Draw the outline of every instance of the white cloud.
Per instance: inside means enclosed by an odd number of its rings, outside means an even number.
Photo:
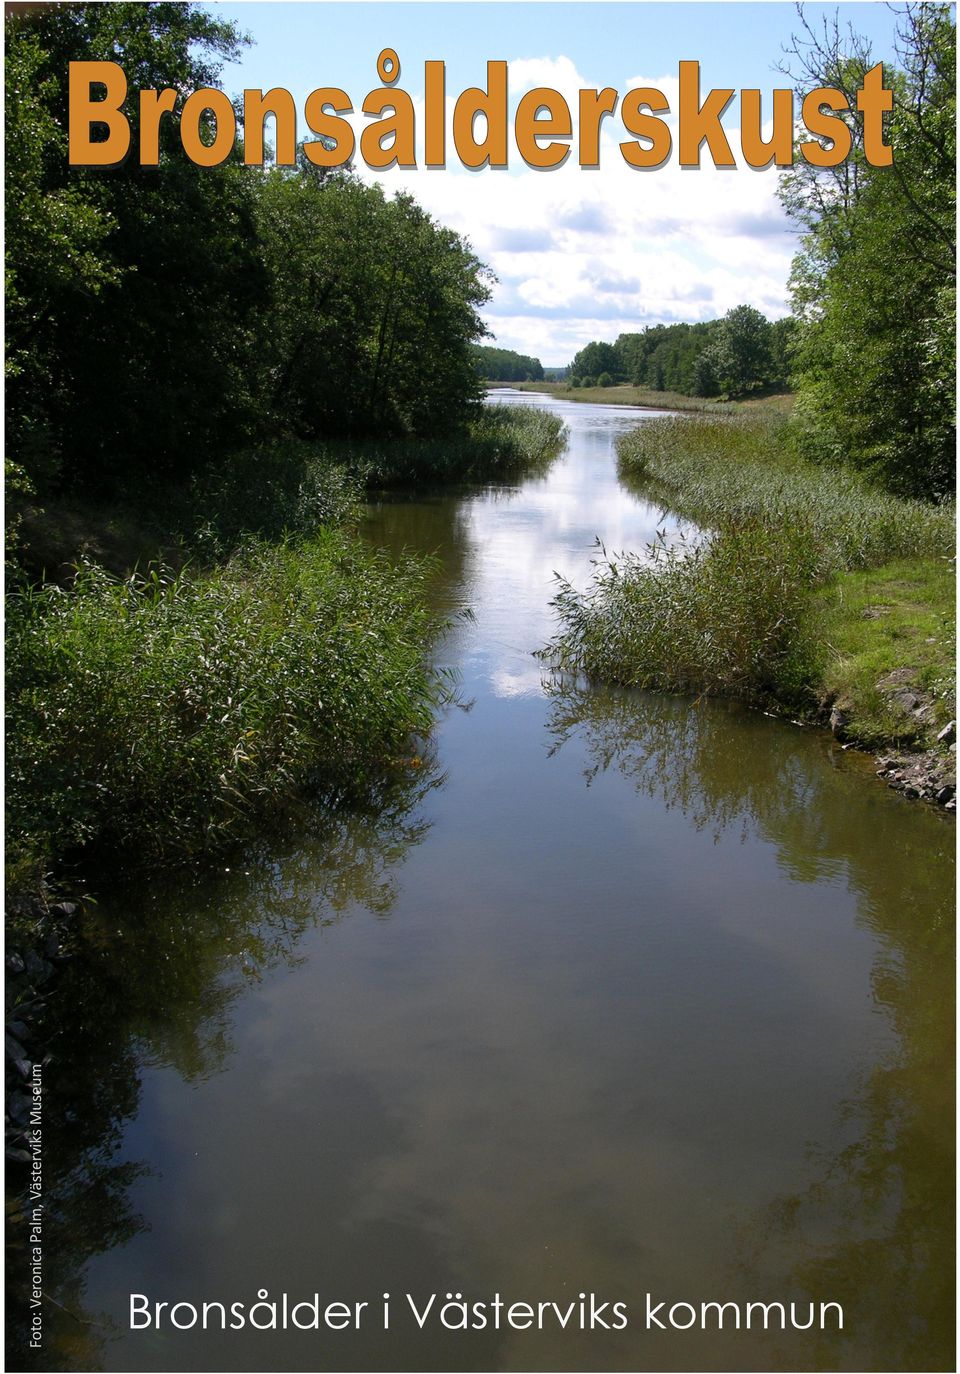
[[[775,170],[717,169],[708,160],[698,169],[680,169],[674,155],[662,168],[641,172],[627,165],[618,145],[629,137],[617,114],[605,120],[601,132],[601,166],[593,171],[579,167],[576,152],[577,92],[593,84],[567,56],[527,58],[510,63],[511,112],[521,92],[543,84],[560,90],[570,105],[574,121],[573,153],[563,167],[547,172],[526,168],[511,141],[510,170],[467,171],[457,160],[451,134],[453,95],[447,98],[447,169],[391,170],[376,174],[358,164],[364,179],[381,181],[387,190],[408,190],[438,219],[466,236],[500,279],[485,317],[500,345],[536,354],[547,364],[565,363],[591,338],[605,338],[652,323],[713,318],[740,303],[749,303],[773,317],[787,313],[786,284],[796,244],[777,201]],[[670,124],[676,104],[676,76],[636,77],[619,92],[645,84],[662,89],[671,103]],[[735,101],[724,123],[731,149],[740,152]],[[423,103],[417,98],[418,142],[422,147]]]
[[[572,112],[576,112],[578,105],[578,94],[580,89],[590,87],[592,83],[580,74],[572,60],[565,56],[554,58],[549,57],[517,60],[509,63],[508,73],[510,95],[518,95],[536,87],[545,87],[555,89],[563,95]]]

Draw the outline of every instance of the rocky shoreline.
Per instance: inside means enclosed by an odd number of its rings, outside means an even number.
[[[888,786],[900,792],[907,798],[923,800],[941,806],[948,812],[956,813],[956,755],[952,752],[946,757],[938,751],[932,750],[917,754],[887,754],[877,758],[877,776],[886,781]]]
[[[876,776],[886,782],[887,786],[911,800],[919,800],[942,809],[951,814],[956,813],[956,744],[952,742],[946,753],[934,748],[922,751],[890,750],[878,755],[875,749],[847,736],[846,731],[831,724],[832,734],[842,742],[842,748],[874,755]],[[948,730],[955,730],[955,723],[951,722]]]
[[[942,807],[949,812],[956,812],[956,720],[950,720],[936,735],[936,747],[889,749],[876,757],[876,775],[886,781],[887,785],[910,799],[919,799]],[[929,741],[932,735],[935,706],[934,700],[917,685],[917,675],[912,668],[897,668],[876,682],[876,686],[890,712],[903,718],[905,727],[923,728]],[[823,702],[822,714],[832,733],[849,747],[865,748],[856,738],[851,706],[846,701]]]

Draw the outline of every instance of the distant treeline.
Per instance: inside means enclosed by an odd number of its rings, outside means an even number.
[[[299,442],[331,437],[434,436],[464,426],[480,393],[471,344],[486,332],[477,312],[489,297],[489,273],[459,235],[437,223],[407,195],[388,196],[347,173],[323,174],[306,162],[291,172],[244,167],[238,157],[212,172],[182,155],[175,113],[160,123],[160,166],[143,171],[132,161],[109,171],[70,169],[67,160],[67,64],[119,51],[138,56],[126,64],[131,87],[126,107],[135,123],[139,88],[190,88],[215,84],[221,63],[239,56],[242,44],[235,26],[189,4],[79,4],[29,8],[8,18],[6,39],[7,443],[13,481],[37,490],[100,493],[135,488],[150,480],[182,482],[250,447],[288,435]]]
[[[510,350],[490,346],[474,345],[472,351],[477,374],[481,378],[488,381],[526,381],[543,380],[544,370],[539,359]]]
[[[791,349],[797,326],[791,317],[771,322],[751,306],[740,305],[721,319],[693,324],[652,325],[637,333],[620,333],[615,343],[592,342],[579,352],[570,364],[568,375],[573,385],[612,385],[620,381],[660,391],[671,391],[693,396],[711,397],[723,395],[736,398],[757,390],[786,386],[789,382]]]

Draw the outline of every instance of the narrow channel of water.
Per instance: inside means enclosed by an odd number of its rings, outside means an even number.
[[[59,1368],[129,1370],[497,1369],[501,1370],[944,1369],[953,1363],[953,826],[943,817],[890,793],[827,736],[721,703],[549,687],[532,652],[550,636],[553,570],[584,582],[598,535],[610,550],[643,546],[665,519],[617,483],[613,442],[637,412],[514,396],[514,403],[558,405],[570,430],[568,447],[547,475],[513,487],[382,504],[369,512],[368,535],[387,547],[439,552],[438,602],[457,617],[439,652],[461,687],[406,781],[370,816],[311,827],[198,884],[172,879],[103,903],[87,956],[62,995],[74,1011],[46,1080],[54,1120],[47,1168],[61,1195],[48,1235],[54,1287],[68,1313],[49,1313]],[[255,1303],[258,1293],[370,1302],[359,1332],[129,1331],[129,1292],[164,1301]],[[490,1301],[626,1304],[627,1330],[563,1328],[548,1312],[543,1330],[445,1331],[434,1312],[421,1332],[404,1299],[450,1294]],[[645,1330],[645,1294],[660,1302],[842,1303],[844,1331]],[[96,998],[82,996],[90,964],[99,967]],[[382,1292],[393,1294],[390,1331],[379,1316]]]

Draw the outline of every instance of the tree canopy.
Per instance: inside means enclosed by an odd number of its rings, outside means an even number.
[[[909,4],[900,14],[898,53],[900,70],[886,74],[895,91],[894,110],[887,118],[886,136],[895,154],[890,167],[870,167],[862,157],[860,115],[849,114],[855,150],[845,171],[799,167],[781,178],[781,198],[789,214],[806,232],[792,274],[793,307],[800,326],[795,369],[806,450],[821,461],[843,461],[866,470],[897,492],[926,497],[945,496],[954,486],[955,424],[955,180],[956,154],[955,23],[947,6]],[[793,47],[798,78],[836,84],[838,76],[853,81],[872,59],[864,41],[829,24],[818,30],[809,25]]]
[[[619,359],[614,345],[603,342],[591,342],[576,354],[569,367],[568,375],[572,378],[596,378],[599,374],[606,372],[617,378],[623,377]]]
[[[490,381],[510,381],[543,380],[544,370],[539,358],[521,354],[512,350],[489,346],[474,345],[472,352],[478,376]]]
[[[471,345],[486,332],[477,311],[489,296],[489,275],[463,238],[438,224],[408,196],[389,197],[347,175],[270,171],[244,167],[238,154],[216,170],[198,167],[183,154],[174,114],[161,121],[160,167],[143,170],[132,160],[108,172],[68,168],[66,150],[68,62],[106,57],[122,61],[130,85],[125,109],[135,124],[140,88],[195,88],[216,84],[223,61],[236,55],[243,43],[236,28],[193,4],[74,4],[21,12],[6,20],[8,452],[36,487],[98,490],[137,485],[145,479],[180,480],[260,439],[288,431],[300,436],[440,433],[463,423],[480,391]]]
[[[725,395],[736,398],[756,389],[787,385],[790,373],[791,340],[795,325],[791,319],[770,322],[756,309],[745,305],[733,308],[723,319],[694,323],[659,324],[646,327],[642,332],[620,334],[614,344],[593,342],[578,352],[568,372],[574,385],[606,374],[609,383],[626,380],[636,386],[707,397]]]

